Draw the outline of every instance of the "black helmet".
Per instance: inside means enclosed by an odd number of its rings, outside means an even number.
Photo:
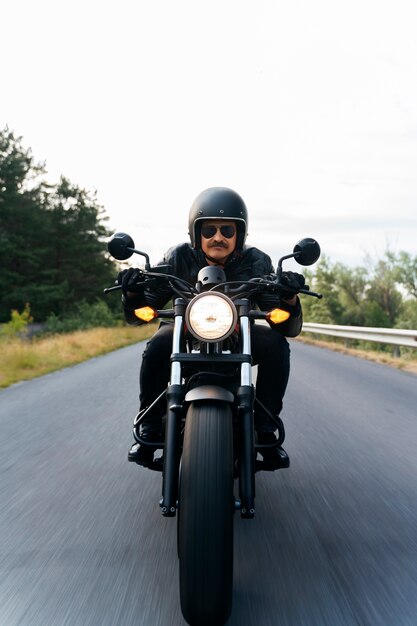
[[[236,249],[242,249],[247,235],[248,213],[246,206],[242,198],[234,191],[228,188],[222,187],[213,187],[205,190],[199,194],[192,204],[189,214],[189,234],[193,248],[201,248],[201,221],[209,219],[219,220],[220,219],[236,221],[237,232]]]

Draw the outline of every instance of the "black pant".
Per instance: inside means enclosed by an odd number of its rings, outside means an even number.
[[[256,384],[256,397],[274,414],[278,416],[282,408],[282,403],[289,377],[290,349],[286,338],[266,325],[256,324],[252,326],[251,337],[253,364],[258,366],[258,372]],[[147,344],[143,357],[140,373],[140,409],[146,408],[165,390],[170,378],[170,357],[172,350],[172,340],[173,326],[168,324],[162,326]],[[275,431],[275,426],[264,415],[255,413],[255,425],[257,430],[268,431]]]

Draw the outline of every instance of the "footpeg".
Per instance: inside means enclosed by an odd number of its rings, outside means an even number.
[[[258,460],[255,461],[255,472],[260,471],[276,471],[274,470],[289,468],[290,464],[290,460],[288,456],[284,450],[277,450],[280,458],[274,461]]]

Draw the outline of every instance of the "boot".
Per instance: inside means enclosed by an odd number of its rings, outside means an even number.
[[[128,453],[128,461],[137,463],[145,467],[150,467],[154,461],[154,454],[158,447],[150,445],[135,443],[131,447]],[[156,443],[160,443],[162,439],[161,433],[149,429],[144,426],[141,428],[140,435],[141,439],[142,439],[150,444],[154,442]]]
[[[288,468],[290,463],[287,452],[280,446],[275,446],[273,447],[259,448],[258,451],[261,455],[263,457],[264,463],[272,469]],[[277,442],[277,438],[273,432],[269,432],[257,431],[257,445],[272,445]]]

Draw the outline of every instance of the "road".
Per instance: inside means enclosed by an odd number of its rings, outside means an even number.
[[[286,447],[291,459],[291,469],[257,475],[256,517],[251,522],[235,517],[235,571],[233,612],[227,626],[351,626],[416,626],[417,620],[417,377],[391,368],[293,341],[291,378],[282,415],[287,429]],[[131,421],[136,409],[137,375],[140,346],[129,347],[79,365],[0,391],[1,454],[0,459],[0,626],[184,626],[179,606],[175,520],[164,519],[159,511],[160,475],[127,463],[126,456],[131,440]]]

